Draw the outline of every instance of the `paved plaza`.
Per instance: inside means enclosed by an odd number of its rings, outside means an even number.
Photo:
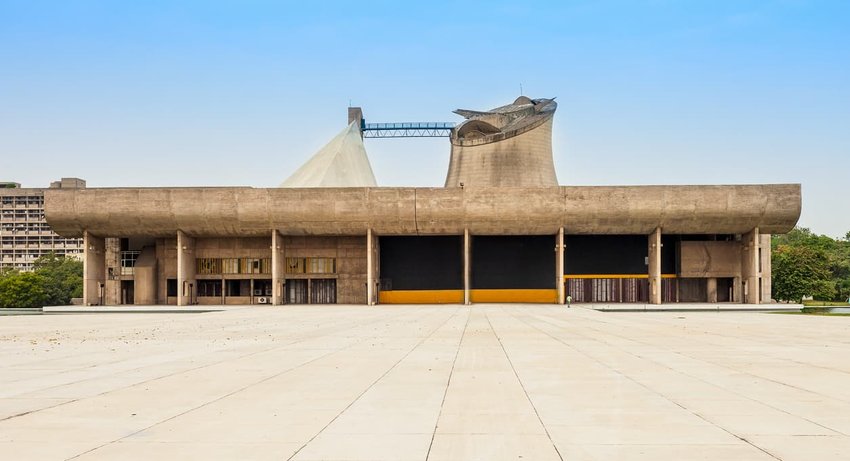
[[[99,313],[0,317],[0,459],[93,460],[243,459],[308,460],[688,460],[817,460],[850,459],[850,318],[739,312],[600,312],[577,307],[513,305],[375,307],[371,306],[250,307],[203,313]]]

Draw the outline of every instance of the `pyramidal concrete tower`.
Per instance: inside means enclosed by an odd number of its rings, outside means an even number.
[[[453,129],[451,135],[451,156],[445,187],[534,187],[558,185],[552,154],[552,121],[558,104],[552,99],[531,99],[521,95],[513,103],[487,111],[458,110],[453,111],[467,119]]]
[[[373,187],[377,185],[362,139],[359,122],[353,120],[347,127],[317,152],[302,166],[279,186],[286,188],[329,187]]]

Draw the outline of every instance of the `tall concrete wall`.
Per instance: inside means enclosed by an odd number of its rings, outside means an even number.
[[[741,249],[741,243],[736,241],[682,241],[680,245],[680,267],[679,276],[687,278],[705,278],[710,277],[714,278],[735,277],[740,276],[742,256]]]

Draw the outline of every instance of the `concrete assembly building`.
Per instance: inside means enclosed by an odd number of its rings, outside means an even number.
[[[556,101],[523,98],[489,111],[456,110],[466,120],[459,124],[366,124],[359,108],[349,108],[349,125],[279,188],[223,187],[195,188],[117,188],[49,189],[44,192],[47,221],[60,236],[84,238],[86,304],[123,304],[454,303],[521,302],[562,303],[568,294],[574,302],[633,303],[717,302],[758,303],[771,301],[770,234],[788,232],[797,222],[801,209],[801,185],[619,186],[593,187],[558,186],[550,144]],[[400,131],[412,133],[444,133],[450,137],[451,157],[445,188],[377,187],[362,140]]]

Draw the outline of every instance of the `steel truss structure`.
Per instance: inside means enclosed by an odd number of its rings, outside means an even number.
[[[362,126],[363,138],[390,138],[413,137],[449,137],[452,129],[456,125],[451,122],[404,122],[400,123],[364,123]]]

